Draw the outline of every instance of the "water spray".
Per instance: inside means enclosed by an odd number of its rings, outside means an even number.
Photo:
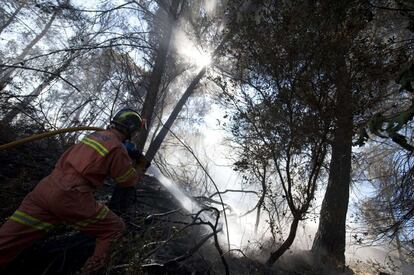
[[[177,184],[168,178],[164,176],[158,168],[153,165],[148,168],[147,173],[154,177],[166,188],[169,193],[173,195],[176,200],[180,203],[183,208],[190,213],[193,214],[197,213],[203,209],[198,202],[197,202],[189,195]],[[215,222],[215,218],[209,215],[205,212],[202,212],[199,217],[206,221],[211,222],[213,225]],[[222,231],[223,226],[221,222],[218,225],[217,231]]]

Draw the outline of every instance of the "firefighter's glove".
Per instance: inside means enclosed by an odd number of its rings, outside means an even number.
[[[136,148],[136,145],[128,140],[125,140],[123,144],[127,151],[130,158],[138,162],[140,158],[142,155],[141,151]]]
[[[151,164],[145,157],[141,154],[140,158],[137,160],[136,165],[136,169],[141,172],[144,174]]]

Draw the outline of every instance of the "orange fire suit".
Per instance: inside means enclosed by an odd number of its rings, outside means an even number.
[[[126,150],[122,144],[122,136],[115,128],[104,131],[96,132],[84,138],[81,142],[70,147],[60,158],[51,174],[43,179],[24,199],[19,207],[0,229],[0,267],[4,266],[12,260],[25,248],[29,246],[36,240],[42,237],[58,223],[69,223],[81,231],[88,233],[96,237],[96,245],[94,253],[88,260],[87,264],[92,265],[104,262],[109,256],[111,242],[120,237],[125,226],[122,220],[105,206],[97,202],[93,196],[93,190],[103,185],[104,179],[110,177],[114,178],[118,185],[122,187],[127,187],[135,185],[138,179],[138,175]]]

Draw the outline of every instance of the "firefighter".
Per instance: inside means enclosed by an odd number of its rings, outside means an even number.
[[[80,231],[96,237],[96,246],[93,254],[86,262],[82,269],[82,273],[86,274],[103,268],[109,260],[111,243],[120,237],[125,227],[123,220],[115,214],[104,205],[94,200],[93,191],[102,185],[107,177],[113,178],[119,187],[130,187],[136,184],[140,173],[138,168],[133,163],[122,143],[145,128],[144,120],[134,110],[126,108],[118,112],[113,118],[107,130],[95,132],[83,138],[81,142],[72,146],[63,153],[51,174],[43,179],[24,199],[20,206],[0,228],[0,267],[4,267],[11,261],[24,249],[28,247],[36,240],[42,237],[57,224],[62,223],[70,224]]]

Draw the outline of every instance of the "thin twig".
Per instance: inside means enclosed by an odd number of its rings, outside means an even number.
[[[80,93],[81,93],[81,90],[76,86],[66,79],[59,74],[56,74],[52,72],[36,68],[33,68],[24,66],[10,65],[0,64],[0,67],[11,68],[21,69],[35,71],[44,73],[49,74],[55,76],[59,78],[72,87]]]

